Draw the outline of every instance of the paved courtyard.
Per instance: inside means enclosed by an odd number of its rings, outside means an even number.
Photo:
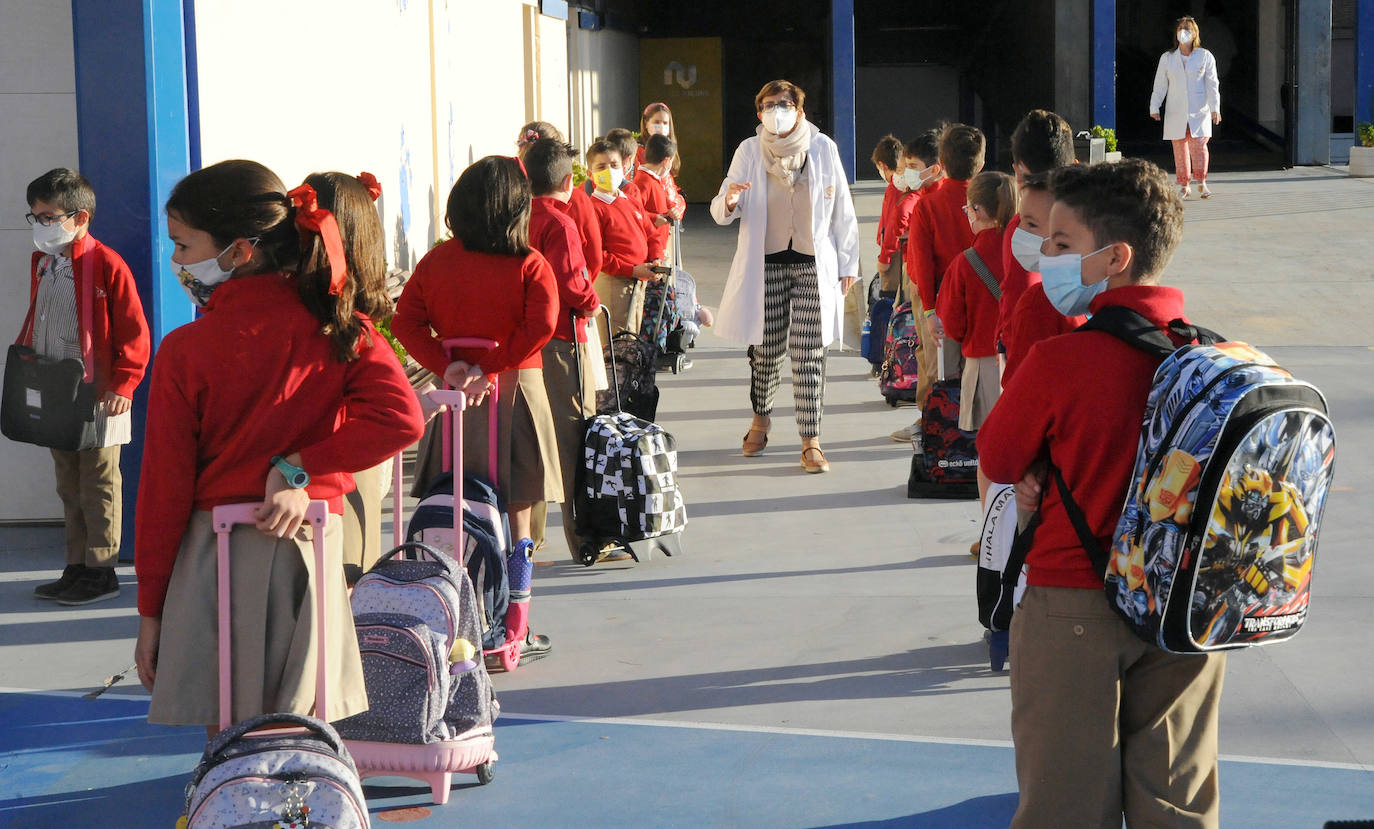
[[[689,826],[1004,826],[1016,803],[1006,673],[990,672],[973,599],[974,566],[967,552],[979,516],[974,502],[907,501],[903,490],[911,450],[886,437],[912,415],[884,405],[858,356],[834,351],[829,362],[823,441],[834,470],[826,476],[802,474],[785,385],[767,455],[745,459],[738,450],[748,419],[747,367],[742,348],[706,333],[685,375],[661,375],[660,422],[676,436],[690,521],[686,556],[642,565],[578,567],[553,543],[534,579],[533,622],[556,643],[553,656],[494,679],[502,706],[496,782],[455,792],[447,807],[433,807],[414,785],[388,779],[367,789],[376,821],[426,825]],[[1294,642],[1231,655],[1220,718],[1224,827],[1319,826],[1327,819],[1374,818],[1374,661],[1367,630],[1374,589],[1374,514],[1363,504],[1374,446],[1374,180],[1349,179],[1340,168],[1217,174],[1213,200],[1188,202],[1184,243],[1165,280],[1186,289],[1193,320],[1256,345],[1327,393],[1338,436],[1337,480],[1323,527],[1309,624]],[[0,687],[0,805],[0,826],[166,826],[177,817],[183,784],[204,739],[194,730],[149,727],[142,690],[127,680],[96,702],[79,695],[129,663],[137,625],[132,567],[121,568],[121,598],[83,610],[38,603],[28,594],[59,565],[60,530],[50,528],[0,528]],[[736,236],[694,209],[683,241],[705,305],[718,302]],[[855,190],[869,268],[881,190],[866,183]]]

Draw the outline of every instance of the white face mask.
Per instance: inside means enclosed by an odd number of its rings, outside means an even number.
[[[46,254],[53,255],[59,254],[64,247],[73,241],[76,235],[76,230],[69,230],[63,227],[66,220],[61,221],[54,221],[50,225],[44,226],[35,222],[32,228],[34,245],[40,251]]]
[[[780,135],[788,133],[796,126],[798,118],[798,112],[795,107],[785,110],[776,107],[762,114],[762,122],[766,130],[775,135]]]
[[[927,184],[930,179],[923,176],[924,171],[919,171],[914,168],[907,168],[903,174],[908,190],[917,191]]]
[[[665,122],[648,123],[647,130],[650,135],[656,135],[669,136],[669,124]]]
[[[1038,271],[1041,253],[1040,252],[1045,238],[1037,235],[1023,228],[1018,226],[1013,233],[1011,240],[1011,249],[1014,257],[1024,270],[1034,272]]]
[[[904,172],[900,174],[894,171],[890,176],[889,182],[900,191],[905,192],[909,189]]]
[[[233,275],[235,268],[224,270],[219,266],[219,258],[233,247],[233,242],[214,257],[184,265],[172,263],[181,284],[189,299],[197,306],[204,307],[216,287],[226,281]],[[249,240],[255,247],[259,239],[254,238]]]
[[[1182,29],[1177,32],[1177,39],[1180,44],[1186,45],[1192,42],[1193,38],[1192,32],[1187,29]]]

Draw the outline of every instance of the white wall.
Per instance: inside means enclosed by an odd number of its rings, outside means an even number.
[[[639,90],[640,61],[639,40],[635,35],[616,31],[596,32],[578,29],[575,20],[570,20],[568,52],[572,124],[569,136],[575,147],[583,151],[593,139],[616,127],[638,130],[640,113]]]
[[[41,173],[58,166],[78,168],[77,133],[71,3],[63,0],[0,0],[0,146],[3,150],[0,179],[0,275],[0,340],[7,345],[16,337],[28,305],[30,255],[33,250],[31,232],[24,220],[26,184]],[[54,490],[53,466],[48,450],[0,439],[0,521],[61,520],[62,510]],[[98,237],[100,183],[96,181],[97,213],[93,229]]]
[[[229,158],[249,158],[267,164],[291,187],[312,171],[374,172],[384,188],[380,206],[388,238],[388,262],[410,268],[444,232],[442,213],[452,184],[472,161],[490,154],[513,154],[515,137],[531,106],[540,117],[566,119],[566,100],[565,43],[545,42],[539,57],[546,112],[528,100],[526,52],[535,31],[546,41],[551,21],[534,11],[529,33],[525,21],[527,6],[519,0],[293,0],[197,0],[196,13],[202,154],[205,165]],[[244,50],[253,44],[272,53],[270,61],[244,60]],[[263,21],[271,21],[273,29],[264,43]],[[561,31],[561,21],[552,21],[553,32]]]

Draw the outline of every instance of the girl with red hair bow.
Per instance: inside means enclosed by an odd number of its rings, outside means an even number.
[[[194,172],[175,185],[166,206],[168,233],[175,245],[172,261],[187,292],[205,310],[198,319],[169,333],[161,343],[152,377],[136,523],[136,565],[141,622],[135,654],[139,678],[152,692],[150,722],[181,725],[217,723],[216,560],[211,510],[218,505],[260,501],[256,525],[234,529],[230,617],[233,643],[233,721],[268,712],[312,713],[331,722],[366,709],[367,697],[343,580],[337,518],[354,471],[370,468],[418,439],[423,427],[418,403],[394,354],[364,315],[354,312],[358,286],[348,264],[338,222],[307,184],[288,193],[277,176],[256,162],[235,159]],[[303,518],[310,499],[328,500],[332,517],[326,528],[329,567],[316,574]],[[316,643],[324,637],[329,651],[329,711],[314,713]],[[313,579],[332,579],[325,631],[316,630]]]

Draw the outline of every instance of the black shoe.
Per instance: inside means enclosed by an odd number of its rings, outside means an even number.
[[[521,646],[520,662],[532,661],[548,655],[551,650],[551,643],[549,637],[528,632]]]
[[[83,605],[114,598],[120,595],[118,580],[113,567],[88,568],[73,585],[56,598],[58,604],[69,606]]]
[[[35,597],[46,600],[55,600],[63,593],[72,587],[79,579],[86,569],[84,565],[77,564],[75,565],[66,565],[60,578],[56,581],[43,584],[35,588],[33,592]]]

